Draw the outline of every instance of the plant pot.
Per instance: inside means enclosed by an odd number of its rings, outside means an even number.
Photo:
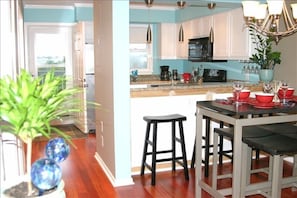
[[[260,81],[265,82],[271,82],[273,80],[274,74],[274,70],[272,69],[262,69],[259,71],[259,75]]]
[[[11,182],[7,182],[2,185],[1,188],[1,192],[0,197],[3,198],[8,198],[12,197],[4,193],[6,190],[12,188],[12,187],[17,185],[20,186],[19,184],[23,182],[26,182],[26,184],[21,187],[19,187],[20,189],[15,190],[18,191],[22,191],[26,194],[27,192],[27,181],[24,177],[20,176],[17,180]],[[37,198],[65,198],[66,196],[64,190],[65,183],[62,179],[61,181],[57,187],[53,190],[48,191],[50,192],[46,192],[42,195],[38,196],[30,196],[30,198],[36,197]],[[15,195],[14,197],[26,197],[26,195]],[[25,189],[21,189],[25,187]]]

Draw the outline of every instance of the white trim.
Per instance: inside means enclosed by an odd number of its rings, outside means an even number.
[[[159,5],[153,5],[153,6],[149,8],[143,3],[145,5],[133,5],[133,4],[129,6],[131,10],[132,9],[135,9],[148,10],[148,9],[153,10],[173,10],[173,11],[178,9],[178,7],[176,6],[172,7],[174,6],[163,5],[165,6]]]
[[[93,3],[75,3],[74,6],[77,7],[93,7]]]
[[[24,25],[26,30],[28,26],[66,26],[66,27],[70,26],[74,26],[78,23],[46,23],[42,22],[38,23],[39,22],[35,23],[37,22],[25,22]]]
[[[70,6],[62,5],[64,6],[52,5],[25,5],[24,8],[39,9],[70,9],[74,10],[75,9],[74,6]]]
[[[95,158],[106,175],[114,187],[118,187],[123,186],[133,185],[135,184],[132,178],[132,177],[128,179],[119,179],[121,180],[114,178],[114,177],[112,173],[111,173],[109,169],[104,162],[97,152],[96,151],[94,158],[95,156]]]

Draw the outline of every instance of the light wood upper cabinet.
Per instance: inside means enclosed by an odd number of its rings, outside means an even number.
[[[214,34],[214,38],[213,51],[214,59],[228,59],[230,55],[229,51],[230,47],[230,21],[229,14],[227,13],[221,13],[213,16],[213,26],[212,26]]]
[[[249,59],[250,56],[253,51],[252,43],[250,37],[249,33],[248,28],[245,24],[245,22],[242,9],[240,8],[241,9],[236,9],[229,12],[230,20],[230,59],[236,59],[245,60]]]
[[[192,20],[191,19],[192,36],[192,38],[206,37],[209,36],[210,30],[213,25],[213,16],[206,16],[204,17],[199,18]]]
[[[248,60],[250,56],[253,52],[253,48],[248,29],[245,25],[245,20],[244,20],[242,8],[238,8],[240,9],[235,9],[228,12],[217,14],[213,16],[214,40],[214,59],[235,60]]]
[[[183,59],[187,59],[188,57],[188,41],[192,36],[192,30],[191,21],[187,21],[182,23],[181,23],[177,25],[176,37],[176,41],[177,47],[176,46],[177,57]],[[178,39],[180,27],[180,25],[182,25],[184,32],[184,40],[183,42],[179,42]]]
[[[178,58],[187,59],[188,55],[188,39],[194,38],[205,37],[209,37],[211,28],[213,28],[214,36],[214,59],[219,60],[248,60],[250,56],[253,52],[253,48],[248,29],[245,25],[242,8],[238,8],[230,11],[216,14],[211,16],[207,16],[187,21],[182,23],[184,32],[184,42],[179,44],[178,38],[179,30],[181,24],[165,23],[160,24],[160,59],[176,59]]]
[[[159,45],[160,53],[160,58],[163,59],[177,59],[176,50],[178,40],[176,32],[177,26],[177,24],[171,23],[164,23],[160,24],[160,47]]]

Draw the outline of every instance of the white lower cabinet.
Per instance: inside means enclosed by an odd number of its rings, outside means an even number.
[[[132,169],[135,170],[140,171],[141,162],[142,158],[144,141],[146,129],[146,123],[143,119],[143,117],[149,115],[153,116],[160,115],[177,114],[175,113],[181,114],[187,116],[187,120],[183,122],[187,156],[188,161],[190,162],[192,155],[194,145],[195,137],[196,121],[195,117],[196,107],[196,102],[199,101],[206,100],[206,94],[201,95],[174,96],[158,97],[131,98],[131,157],[132,157],[131,161]],[[157,149],[167,149],[171,147],[171,127],[170,123],[162,123],[158,125]],[[231,96],[231,94],[215,94],[213,98],[226,98],[227,96]],[[176,146],[177,150],[177,154],[180,154],[180,146],[178,143]],[[165,169],[167,168],[171,168],[170,162],[169,162]],[[219,125],[213,125],[212,123],[212,128]],[[138,174],[141,172],[134,172],[134,174]]]

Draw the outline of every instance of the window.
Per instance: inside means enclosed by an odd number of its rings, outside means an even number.
[[[43,25],[28,25],[27,28],[28,36],[28,40],[29,68],[31,73],[36,76],[42,75],[52,68],[55,68],[56,75],[61,75],[72,76],[72,58],[71,54],[72,50],[72,36],[71,38],[72,31],[72,27],[64,27],[56,25],[49,26]]]
[[[153,51],[152,48],[152,44],[147,44],[146,41],[146,34],[147,26],[145,25],[130,25],[130,69],[133,70],[137,69],[138,70],[138,74],[152,74],[153,70],[152,59],[152,55]]]

